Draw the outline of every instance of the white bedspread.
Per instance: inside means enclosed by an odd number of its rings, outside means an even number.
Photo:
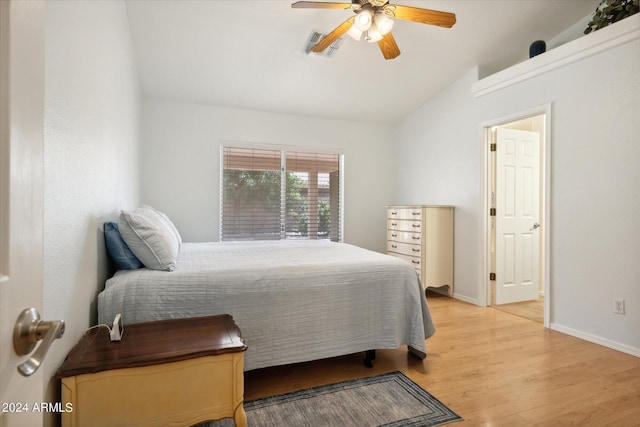
[[[187,243],[181,247],[175,271],[171,272],[142,269],[118,272],[109,280],[98,298],[99,323],[111,323],[116,313],[121,313],[125,324],[172,318],[194,317],[225,313],[231,314],[240,328],[248,348],[245,357],[245,370],[306,361],[376,349],[397,348],[406,344],[418,355],[426,356],[425,340],[435,332],[424,294],[414,269],[403,260],[350,245],[323,241],[270,241],[264,242]]]

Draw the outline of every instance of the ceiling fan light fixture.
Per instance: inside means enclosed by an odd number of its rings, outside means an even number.
[[[368,31],[373,23],[373,15],[371,11],[367,9],[362,9],[357,13],[354,24],[355,27],[362,32]]]
[[[377,12],[374,16],[374,21],[375,25],[380,32],[383,36],[389,33],[392,29],[394,24],[394,20],[388,16],[383,12]]]
[[[361,41],[363,37],[364,32],[360,30],[354,25],[353,24],[349,30],[348,30],[347,34],[357,41]]]
[[[367,31],[364,40],[365,40],[370,43],[374,43],[377,42],[383,38],[383,35],[379,28],[374,24]]]
[[[365,40],[369,43],[376,43],[382,39],[383,37],[380,33],[379,31],[372,31],[370,30],[372,29],[368,30],[364,39]]]

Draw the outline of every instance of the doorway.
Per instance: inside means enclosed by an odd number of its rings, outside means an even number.
[[[482,124],[485,150],[485,238],[485,276],[482,290],[486,305],[539,322],[548,328],[550,323],[549,262],[549,208],[550,192],[549,171],[547,167],[550,163],[550,105],[540,107]]]

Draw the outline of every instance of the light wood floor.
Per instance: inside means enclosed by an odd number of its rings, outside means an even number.
[[[353,378],[400,370],[465,419],[450,426],[599,426],[640,426],[640,358],[629,355],[543,328],[539,323],[490,308],[478,307],[445,297],[429,294],[428,301],[437,330],[436,334],[427,341],[428,356],[423,362],[408,354],[406,349],[378,350],[373,369],[363,368],[361,354],[295,365],[252,371],[245,375],[245,399],[249,400]]]
[[[544,325],[544,298],[540,296],[537,300],[520,302],[500,305],[495,305],[494,308],[515,315],[529,319]]]

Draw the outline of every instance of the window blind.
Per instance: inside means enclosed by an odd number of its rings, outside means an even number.
[[[334,241],[342,241],[341,171],[341,154],[334,154],[227,147],[223,147],[222,200],[221,217],[221,240],[327,239]]]

